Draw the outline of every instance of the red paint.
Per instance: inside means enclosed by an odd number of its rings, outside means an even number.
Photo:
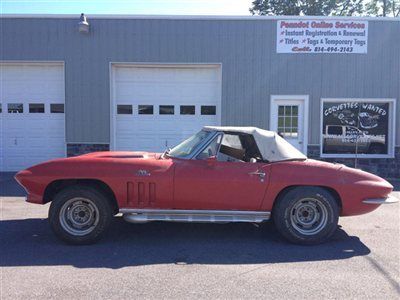
[[[19,183],[24,186],[28,193],[27,202],[43,204],[43,198],[46,188],[55,180],[76,179],[97,179],[108,185],[114,193],[120,208],[206,209],[237,210],[256,210],[271,211],[275,200],[281,191],[290,186],[322,186],[335,190],[342,200],[342,216],[363,214],[376,209],[378,205],[363,204],[362,200],[369,198],[381,198],[389,195],[393,187],[385,180],[377,176],[347,167],[314,160],[267,163],[249,163],[188,160],[170,158],[160,159],[160,154],[139,152],[98,152],[76,157],[49,161],[19,172],[16,177]],[[249,175],[256,171],[265,172],[264,180],[258,175]]]

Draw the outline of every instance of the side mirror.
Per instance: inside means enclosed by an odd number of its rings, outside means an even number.
[[[206,159],[207,163],[207,164],[211,165],[215,164],[216,161],[217,163],[217,158],[214,154],[214,156],[210,156]]]

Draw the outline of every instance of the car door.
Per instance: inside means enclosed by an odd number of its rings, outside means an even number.
[[[217,136],[193,159],[187,160],[175,159],[174,196],[173,205],[178,209],[236,210],[256,210],[260,208],[269,180],[270,167],[268,163],[254,162],[245,162],[240,159],[244,153],[249,156],[254,157],[260,157],[258,149],[253,146],[255,143],[253,137],[247,136],[246,140],[241,140],[238,136],[226,134]],[[243,143],[246,144],[243,149]]]
[[[270,174],[270,166],[265,163],[225,162],[214,160],[178,160],[175,166],[174,193],[174,198],[173,202],[176,209],[194,209],[217,210],[256,210],[260,208],[268,185]]]

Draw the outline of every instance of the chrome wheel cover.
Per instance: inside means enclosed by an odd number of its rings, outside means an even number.
[[[323,203],[319,200],[314,198],[304,198],[297,201],[291,209],[290,214],[290,221],[292,226],[295,230],[301,234],[306,235],[313,235],[317,234],[322,231],[325,227],[328,221],[328,213],[327,209]]]
[[[85,198],[78,197],[76,198],[72,198],[65,202],[60,211],[59,218],[60,223],[62,228],[67,232],[72,235],[77,236],[83,236],[91,233],[99,222],[99,211],[98,209],[92,200]]]

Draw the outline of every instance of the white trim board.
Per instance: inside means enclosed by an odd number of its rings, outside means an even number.
[[[396,119],[396,98],[345,98],[339,97],[337,98],[321,98],[320,103],[320,126],[319,130],[320,152],[320,157],[323,158],[388,158],[395,158],[395,141]],[[347,102],[349,101],[366,102],[378,102],[389,103],[389,109],[388,124],[389,122],[388,135],[389,139],[388,146],[388,154],[325,154],[322,152],[323,144],[322,136],[323,122],[323,102]]]

